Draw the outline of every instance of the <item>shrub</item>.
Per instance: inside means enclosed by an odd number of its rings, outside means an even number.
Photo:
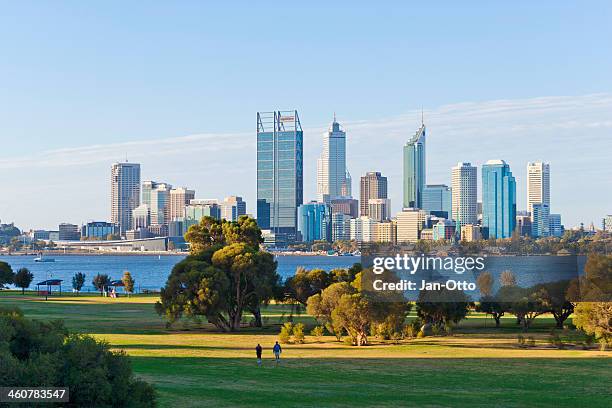
[[[289,322],[285,322],[287,323],[284,323],[279,334],[279,342],[285,344],[290,343],[291,341],[291,337],[293,330],[293,323]]]
[[[320,341],[322,336],[324,335],[324,327],[322,326],[316,326],[311,330],[310,335],[317,338],[318,341]]]
[[[403,330],[403,334],[405,338],[412,339],[417,336],[418,331],[412,324],[408,324],[404,326]]]
[[[420,330],[417,335],[417,338],[422,338],[426,337],[426,336],[423,330]]]
[[[304,325],[302,323],[298,323],[294,325],[293,330],[293,342],[296,344],[303,344],[305,341],[304,329]]]

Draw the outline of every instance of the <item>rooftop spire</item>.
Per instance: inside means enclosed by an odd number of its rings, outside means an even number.
[[[336,123],[336,112],[334,112],[333,115],[333,123]]]
[[[422,110],[421,120],[421,124],[424,125],[424,113],[423,106],[421,110]]]

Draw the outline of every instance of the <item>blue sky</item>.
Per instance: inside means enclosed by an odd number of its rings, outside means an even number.
[[[506,159],[517,177],[519,209],[524,208],[525,167],[528,160],[551,161],[553,211],[562,213],[567,226],[596,221],[612,210],[612,27],[612,5],[608,2],[444,2],[371,2],[235,3],[229,7],[217,2],[36,2],[5,3],[0,20],[0,181],[0,220],[16,222],[21,228],[52,228],[62,221],[79,223],[109,217],[109,164],[127,157],[143,164],[143,177],[193,187],[199,197],[220,197],[231,194],[244,195],[252,212],[255,199],[254,152],[255,111],[298,108],[306,134],[305,198],[314,198],[316,162],[321,146],[321,134],[335,110],[348,133],[349,166],[357,193],[357,178],[367,170],[381,170],[389,176],[391,200],[398,211],[401,197],[401,146],[418,125],[422,106],[430,132],[428,148],[428,182],[450,183],[450,166],[461,160],[480,164],[493,157]]]

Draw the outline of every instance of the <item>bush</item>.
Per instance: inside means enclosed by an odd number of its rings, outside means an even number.
[[[316,326],[311,330],[310,335],[317,338],[318,341],[320,341],[322,336],[324,335],[324,327],[322,326]]]
[[[305,341],[304,329],[304,325],[302,323],[298,323],[294,325],[293,330],[293,342],[296,344],[303,344]]]
[[[42,322],[23,318],[18,311],[9,310],[0,312],[0,386],[45,387],[68,387],[70,391],[70,402],[63,406],[70,407],[155,407],[155,392],[151,385],[134,378],[129,358],[122,352],[112,352],[108,344],[86,335],[69,334],[60,321]]]
[[[403,330],[403,334],[405,338],[412,339],[417,336],[418,331],[412,324],[408,324],[404,326]]]
[[[285,322],[287,323],[284,323],[279,334],[279,342],[283,344],[287,344],[291,342],[291,337],[293,330],[293,323],[289,322]]]

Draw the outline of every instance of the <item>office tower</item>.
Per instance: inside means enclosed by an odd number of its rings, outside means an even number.
[[[337,198],[331,200],[330,204],[332,209],[332,214],[337,213],[342,213],[350,216],[350,218],[355,218],[359,216],[359,204],[357,199],[351,198]]]
[[[192,199],[189,204],[185,208],[185,213],[184,217],[185,221],[185,229],[192,225],[200,222],[203,217],[211,217],[218,220],[221,220],[221,207],[217,199]]]
[[[165,225],[169,221],[170,205],[170,193],[172,186],[167,183],[158,183],[150,192],[150,201],[151,221],[151,225]]]
[[[85,238],[90,239],[106,240],[110,236],[119,234],[119,229],[117,225],[108,222],[98,221],[89,222],[82,226],[81,231],[81,236]]]
[[[464,224],[461,229],[460,234],[461,240],[468,242],[477,241],[482,238],[479,226],[470,224]]]
[[[443,184],[438,185],[426,185],[423,191],[422,209],[432,215],[448,219],[451,217],[452,197],[451,188]]]
[[[132,229],[132,212],[140,203],[140,164],[124,162],[126,163],[113,163],[111,170],[111,223],[118,224],[122,235],[128,230]]]
[[[332,240],[333,242],[341,240],[350,240],[350,221],[352,217],[341,212],[332,213],[331,217],[332,221]]]
[[[423,191],[425,187],[426,177],[426,156],[425,151],[426,143],[426,128],[423,122],[421,126],[417,131],[406,143],[403,148],[403,208],[422,208]]]
[[[563,226],[561,222],[561,215],[559,214],[549,214],[549,230],[550,236],[557,237],[562,237],[564,232],[564,230]]]
[[[332,241],[332,227],[331,210],[328,204],[320,202],[311,202],[309,203],[303,204],[298,207],[298,230],[301,236],[301,240],[304,242],[310,242],[322,240],[327,241]]]
[[[246,203],[241,197],[237,196],[230,196],[225,198],[221,204],[221,215],[222,219],[229,221],[237,221],[241,216],[246,215]]]
[[[456,223],[451,220],[441,219],[432,227],[433,233],[433,241],[446,240],[451,240],[455,237]]]
[[[142,198],[141,199],[141,204],[145,204],[149,206],[150,209],[151,205],[151,191],[155,189],[159,183],[155,181],[149,180],[142,182],[141,193]]]
[[[376,199],[368,199],[368,216],[378,222],[388,221],[391,217],[391,200],[386,198],[380,198]]]
[[[151,213],[149,205],[145,204],[141,204],[141,205],[134,209],[132,213],[133,221],[132,229],[147,228],[151,225]]]
[[[452,201],[451,205],[452,211],[451,218],[456,221],[458,230],[463,225],[467,224],[476,225],[478,217],[477,188],[477,168],[466,162],[461,162],[452,168],[451,193]]]
[[[173,220],[180,219],[184,218],[184,212],[186,205],[188,205],[191,200],[195,198],[195,190],[190,190],[184,187],[178,187],[170,190],[169,203],[169,211],[168,222]]]
[[[327,202],[331,199],[344,196],[350,196],[350,174],[348,174],[346,167],[346,133],[341,128],[334,115],[333,121],[329,129],[323,136],[323,150],[318,160],[317,171],[317,193],[319,202]]]
[[[397,225],[395,221],[388,221],[386,222],[380,222],[376,224],[375,229],[375,242],[386,243],[390,243],[395,244],[397,241]]]
[[[361,177],[360,190],[360,216],[369,216],[369,199],[387,199],[387,177],[383,177],[380,172],[368,172],[366,175]]]
[[[533,222],[533,212],[532,208],[534,204],[539,203],[544,204],[550,207],[550,171],[549,164],[541,162],[531,162],[527,164],[527,209],[532,216],[532,224]]]
[[[516,229],[520,236],[531,236],[532,228],[531,215],[527,214],[516,214]]]
[[[346,197],[352,197],[352,177],[349,171],[347,169],[345,177],[345,182],[341,190],[341,196]]]
[[[366,216],[362,216],[350,220],[350,239],[360,243],[365,243],[374,242],[375,238],[377,222],[374,220]]]
[[[411,208],[407,208],[396,214],[397,232],[397,243],[407,243],[411,242],[413,243],[419,240],[420,235],[420,231],[424,228],[427,217],[427,213],[423,210]]]
[[[303,133],[297,111],[257,112],[257,222],[262,230],[271,230],[275,237],[275,242],[295,242],[297,237],[297,207],[303,203]]]
[[[77,241],[81,238],[79,226],[74,224],[66,223],[61,223],[58,228],[59,236],[59,241]]]
[[[515,228],[516,214],[516,183],[509,166],[504,160],[489,160],[482,168],[482,192],[483,214],[482,225],[484,238],[510,238]]]
[[[532,203],[532,211],[531,215],[532,225],[532,236],[536,238],[542,237],[546,237],[550,236],[550,209],[547,204],[537,203]]]

